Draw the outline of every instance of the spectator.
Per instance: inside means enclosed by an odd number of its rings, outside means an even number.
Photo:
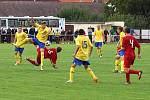
[[[77,38],[79,32],[78,29],[74,32],[74,37]]]
[[[107,41],[107,35],[109,35],[109,33],[107,29],[105,29],[104,32],[104,40],[105,38],[104,42],[106,45]]]
[[[92,44],[92,30],[91,25],[88,29],[88,36]]]
[[[12,28],[12,34],[15,34],[17,31],[18,30],[14,28],[13,30]]]
[[[29,31],[29,36],[30,38],[34,38],[35,36],[35,28],[32,26]]]
[[[69,45],[71,43],[69,42],[73,40],[73,32],[70,30],[69,29],[66,33],[66,41]]]
[[[113,30],[113,26],[112,29],[110,31],[110,42],[114,42],[114,36],[116,33],[114,29]]]
[[[52,45],[53,40],[54,32],[54,31],[51,31],[49,34],[48,40],[49,40]],[[52,30],[52,28],[50,29]]]
[[[116,30],[114,38],[114,42],[118,42],[119,40],[119,34]]]
[[[60,40],[62,44],[64,44],[65,38],[65,32],[66,31],[62,30],[60,36]]]
[[[9,27],[7,30],[6,40],[8,44],[9,43],[11,42],[11,35],[12,31]]]
[[[60,40],[60,33],[58,29],[57,29],[55,34],[56,44],[59,44]]]
[[[1,41],[2,43],[6,42],[7,38],[6,37],[6,29],[5,31],[2,27],[1,32]]]
[[[24,33],[28,34],[28,29],[26,28],[22,30],[24,31],[22,32],[26,32]]]

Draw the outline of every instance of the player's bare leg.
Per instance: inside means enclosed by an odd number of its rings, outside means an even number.
[[[85,70],[87,70],[87,71],[92,78],[97,84],[98,80],[98,79],[90,67],[87,66],[89,65],[84,65]]]
[[[70,72],[69,79],[66,83],[72,83],[73,81],[75,69],[76,65],[74,64],[72,64],[70,68]]]

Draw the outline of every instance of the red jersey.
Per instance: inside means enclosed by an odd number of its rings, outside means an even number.
[[[53,64],[56,64],[57,58],[57,50],[54,48],[44,48],[44,59],[50,59]],[[37,53],[39,60],[41,56],[40,48],[37,48],[37,52],[38,54]]]
[[[134,53],[135,47],[140,48],[140,45],[138,41],[131,35],[127,34],[123,39],[122,46],[124,48],[125,52],[125,56],[127,57],[131,56],[129,57],[135,57],[135,51]]]

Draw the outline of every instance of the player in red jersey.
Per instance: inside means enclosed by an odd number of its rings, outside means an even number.
[[[62,48],[61,47],[53,48],[49,48],[45,47],[44,50],[44,59],[49,59],[51,61],[53,68],[57,69],[55,68],[57,68],[56,65],[57,57],[57,53],[61,52]],[[40,61],[41,55],[40,49],[41,48],[37,47],[37,56],[36,61],[30,58],[26,58],[26,60],[33,64],[33,65],[38,66],[41,64],[41,59]]]
[[[134,51],[136,46],[137,49],[138,47],[138,56],[139,60],[141,58],[140,53],[140,48],[141,48],[139,43],[138,42],[133,36],[128,33],[130,33],[130,29],[129,28],[125,28],[125,31],[126,35],[123,39],[123,42],[122,46],[125,51],[124,62],[124,70],[126,74],[126,84],[131,84],[130,79],[130,74],[137,74],[138,76],[139,81],[141,79],[142,71],[138,70],[131,70],[130,67],[134,64],[135,56],[135,51]]]

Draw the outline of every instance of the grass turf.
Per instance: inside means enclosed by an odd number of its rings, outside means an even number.
[[[111,72],[114,68],[115,44],[110,44],[104,45],[103,50],[103,56],[101,59],[97,57],[95,47],[92,55],[90,59],[91,64],[91,68],[93,69],[95,73],[98,77],[100,82],[97,84],[94,83],[91,78],[83,68],[84,67],[78,67],[75,72],[74,83],[70,84],[64,83],[68,80],[70,64],[71,64],[73,59],[72,55],[74,51],[74,44],[60,45],[64,50],[58,55],[58,61],[57,65],[60,69],[54,71],[51,65],[46,59],[44,62],[44,71],[39,71],[39,68],[30,64],[24,60],[23,60],[22,64],[18,66],[14,66],[15,62],[14,57],[14,47],[9,44],[0,44],[0,100],[150,100],[150,72],[149,53],[150,49],[149,44],[142,44],[142,60],[136,60],[134,68],[137,69],[143,70],[144,73],[142,78],[139,82],[136,75],[131,75],[131,79],[132,85],[124,85],[125,79],[125,74],[115,74]],[[36,56],[36,49],[31,45],[29,44],[25,46],[25,50],[23,56],[24,59],[27,56],[35,58]],[[51,46],[53,47],[59,46],[55,44]]]

